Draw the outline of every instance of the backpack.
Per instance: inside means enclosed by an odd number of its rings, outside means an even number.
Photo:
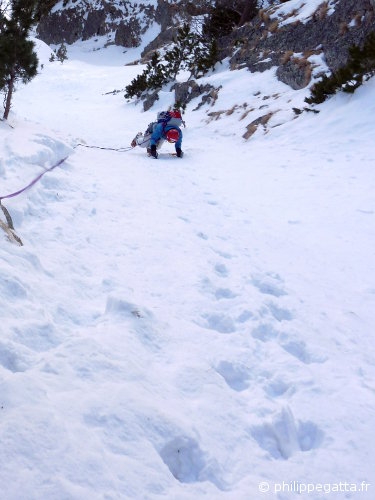
[[[168,125],[180,127],[181,126],[183,122],[182,117],[180,111],[176,110],[172,110],[170,111],[162,111],[158,113],[157,117],[157,121],[158,123],[162,123],[165,125],[169,124]]]
[[[153,132],[157,124],[157,122],[151,122],[148,126],[144,134],[145,135],[151,135]]]

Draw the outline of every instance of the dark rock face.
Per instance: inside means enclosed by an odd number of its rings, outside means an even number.
[[[195,98],[201,96],[203,97],[196,109],[199,109],[203,104],[215,102],[218,96],[218,93],[221,87],[217,88],[209,84],[203,85],[199,85],[194,79],[183,83],[177,83],[172,86],[170,90],[175,92],[175,103],[179,106],[184,106]],[[144,111],[148,111],[155,103],[159,98],[159,93],[160,89],[150,91],[146,92],[141,96],[140,100],[143,101],[143,107]]]
[[[298,90],[303,88],[309,83],[311,74],[311,65],[307,63],[302,65],[292,60],[291,60],[286,63],[279,66],[277,70],[276,74],[279,80],[293,88],[294,90]]]
[[[185,105],[196,97],[202,94],[201,87],[194,81],[188,81],[183,83],[176,83],[171,89],[175,91],[175,102]]]
[[[115,44],[120,46],[129,47],[137,47],[141,42],[141,28],[140,24],[136,18],[132,18],[127,22],[121,22],[119,26],[116,31],[115,38]]]
[[[104,9],[100,10],[94,10],[89,12],[87,18],[86,22],[84,23],[84,27],[82,35],[82,40],[86,40],[92,37],[105,34],[105,25],[106,13]]]
[[[157,8],[155,14],[155,20],[161,27],[161,31],[163,31],[167,28],[173,24],[173,15],[178,12],[178,7],[176,3],[172,4],[168,3],[168,1],[163,0],[159,0]]]
[[[175,101],[180,103],[185,104],[189,102],[195,98],[199,96],[206,90],[214,88],[210,85],[203,86],[196,83],[196,81],[186,81],[188,82],[178,83],[173,86],[173,90],[175,91]]]
[[[42,19],[39,24],[37,30],[38,37],[46,43],[49,44],[58,44],[64,42],[69,44],[73,43],[82,37],[84,29],[82,17],[76,13],[75,9],[67,9],[67,10],[50,14],[49,16]]]
[[[76,0],[75,6],[71,8],[62,8],[42,18],[37,27],[37,36],[48,44],[58,44],[64,42],[70,44],[78,40],[86,40],[96,36],[114,34],[114,43],[127,47],[137,47],[141,41],[141,36],[155,19],[155,10],[153,6],[135,3],[130,0],[117,0],[110,2],[106,0],[100,0],[89,2],[85,0]]]
[[[158,36],[145,47],[141,54],[142,57],[146,57],[149,54],[160,48],[164,45],[171,43],[175,38],[177,34],[178,28],[174,27],[170,27],[165,30],[161,32]]]
[[[147,95],[144,100],[143,105],[144,111],[148,111],[154,104],[158,99],[159,101],[158,89],[150,94]]]
[[[230,57],[231,68],[236,69],[246,67],[255,72],[262,71],[277,66],[277,75],[280,80],[295,89],[300,89],[309,84],[313,67],[308,59],[311,54],[322,53],[328,67],[334,71],[346,63],[349,49],[353,44],[361,45],[369,33],[375,30],[375,0],[336,0],[333,12],[327,12],[322,4],[306,23],[298,22],[283,25],[262,11],[255,19],[228,35],[217,40],[221,58]],[[168,0],[158,0],[156,7],[147,3],[134,3],[130,0],[76,0],[73,7],[64,7],[41,19],[37,29],[38,36],[48,44],[71,43],[81,39],[86,40],[94,36],[107,35],[110,43],[126,47],[135,47],[140,45],[142,35],[153,22],[160,24],[162,32],[144,48],[141,56],[147,59],[152,52],[173,41],[182,22],[191,22],[194,16],[208,13],[215,0],[183,0],[172,2]],[[199,86],[194,82],[187,82],[176,88],[176,101],[187,102],[200,94]],[[241,12],[247,0],[219,0],[219,4],[232,7]]]
[[[113,33],[116,44],[126,47],[138,47],[141,41],[141,36],[154,21],[161,26],[161,32],[145,51],[155,50],[172,41],[178,26],[183,22],[190,22],[193,16],[207,13],[213,0],[197,0],[193,3],[189,0],[182,0],[173,2],[166,0],[158,0],[156,8],[145,0],[145,3],[139,3],[132,0],[75,0],[73,7],[62,7],[58,10],[43,17],[39,23],[37,30],[37,36],[48,44],[58,44],[64,42],[70,44],[80,39],[85,40],[95,36]]]
[[[277,28],[273,27],[271,32],[272,19],[269,23],[259,18],[237,30],[225,39],[220,40],[220,48],[223,56],[227,56],[236,50],[230,61],[233,69],[247,67],[252,71],[263,71],[275,66],[279,67],[277,73],[280,80],[296,89],[301,88],[309,83],[308,77],[309,71],[304,67],[291,61],[283,62],[286,53],[303,53],[307,56],[319,48],[323,51],[326,63],[333,72],[346,63],[349,49],[353,44],[361,45],[369,33],[375,30],[375,16],[373,0],[341,0],[336,3],[334,14],[323,16],[319,11],[305,24],[297,22]]]
[[[181,105],[185,105],[191,101],[195,98],[203,95],[203,99],[204,103],[209,102],[211,97],[211,92],[218,89],[208,84],[204,85],[200,85],[195,81],[191,80],[183,83],[176,83],[172,88],[175,92],[175,102]]]

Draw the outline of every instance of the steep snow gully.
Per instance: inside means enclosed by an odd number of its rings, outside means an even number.
[[[375,83],[371,80],[353,96],[336,96],[315,116],[306,115],[245,141],[241,138],[244,126],[234,115],[206,124],[207,107],[193,112],[196,102],[187,107],[182,160],[168,155],[168,145],[158,160],[150,160],[140,148],[124,153],[72,147],[79,142],[106,147],[125,147],[169,102],[167,93],[148,114],[119,95],[105,94],[131,80],[140,68],[122,65],[131,56],[111,47],[107,51],[85,52],[81,46],[71,48],[68,62],[48,64],[48,48],[38,45],[44,68],[35,80],[16,93],[10,127],[1,122],[0,196],[14,191],[68,154],[68,160],[28,191],[6,203],[24,247],[12,245],[0,234],[0,411],[1,499],[46,499],[262,499],[374,498],[375,431],[374,336],[375,286],[374,254],[374,157],[373,144]],[[267,93],[290,92],[271,75],[227,71],[224,66],[213,78],[224,83],[222,94],[212,111],[254,99],[249,91],[255,80]]]

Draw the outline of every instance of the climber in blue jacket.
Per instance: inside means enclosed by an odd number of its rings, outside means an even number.
[[[155,127],[151,136],[150,143],[150,153],[155,159],[159,156],[156,149],[160,140],[166,140],[171,143],[174,143],[177,156],[181,158],[184,155],[181,149],[182,141],[182,132],[180,128],[175,125],[171,125],[163,123],[158,123]]]
[[[140,146],[142,148],[146,148],[149,155],[156,159],[158,155],[157,151],[165,140],[171,143],[174,143],[177,157],[181,158],[184,156],[181,148],[183,135],[180,126],[185,124],[182,118],[179,110],[172,110],[170,111],[163,111],[158,113],[157,121],[150,123],[144,133],[138,131],[138,133],[131,143],[132,147]]]

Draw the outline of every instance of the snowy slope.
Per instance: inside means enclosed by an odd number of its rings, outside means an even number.
[[[207,114],[245,103],[258,110],[264,95],[280,94],[278,104],[286,114],[290,97],[295,105],[303,103],[304,92],[293,92],[275,79],[272,71],[253,75],[248,72],[229,72],[224,64],[210,81],[224,86],[214,106],[192,112],[199,100],[188,105],[182,161],[168,155],[168,144],[157,161],[149,159],[140,148],[125,153],[73,147],[79,142],[106,147],[127,146],[137,131],[144,129],[171,96],[164,93],[156,108],[147,113],[110,90],[121,88],[135,76],[140,67],[122,65],[133,57],[113,47],[107,52],[72,52],[64,65],[48,63],[48,49],[40,44],[44,70],[32,83],[16,92],[10,125],[1,123],[0,197],[17,190],[67,154],[70,158],[25,194],[3,201],[25,246],[10,245],[4,233],[0,234],[0,294],[1,496],[5,499],[196,499],[326,498],[330,487],[329,498],[373,498],[375,453],[374,316],[375,305],[373,136],[375,81],[368,82],[354,96],[338,95],[322,107],[319,115],[303,113],[296,121],[287,116],[265,135],[260,128],[247,142],[242,137],[245,127],[239,109],[210,121]],[[316,491],[298,493],[309,482]]]

